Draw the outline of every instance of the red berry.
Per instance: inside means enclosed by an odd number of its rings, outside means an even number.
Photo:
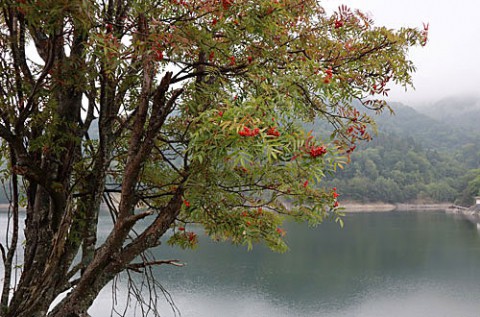
[[[327,151],[325,147],[323,146],[319,146],[317,147],[312,147],[309,152],[310,156],[315,158],[316,157],[321,156],[327,153]]]
[[[160,61],[163,60],[163,52],[159,50],[155,50],[154,53],[154,57],[156,61]]]
[[[286,233],[284,229],[278,228],[277,227],[276,232],[283,237],[283,235],[284,237]]]
[[[278,137],[280,136],[280,132],[276,130],[276,127],[272,127],[267,130],[267,135],[274,136],[274,137]]]

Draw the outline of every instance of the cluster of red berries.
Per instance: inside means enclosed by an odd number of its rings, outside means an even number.
[[[164,59],[163,52],[158,50],[159,51],[154,51],[154,57],[156,61],[162,61]]]
[[[324,82],[325,84],[329,84],[331,81],[333,77],[333,73],[331,68],[328,68],[325,72],[326,76],[324,78]]]
[[[249,129],[251,128],[245,127],[237,133],[241,136],[253,137],[259,134],[260,131],[259,128]]]
[[[276,131],[276,127],[272,127],[267,130],[267,135],[273,136],[275,137],[279,137],[280,135],[280,133],[277,129]]]
[[[183,232],[183,236],[186,237],[191,244],[196,244],[197,242],[197,237],[196,233],[192,232],[186,232],[186,228],[182,226],[183,227],[178,227],[178,230]]]
[[[367,131],[367,126],[364,124],[360,124],[362,125],[353,126],[349,126],[346,131],[348,135],[355,135],[361,137],[368,136]],[[357,122],[357,119],[353,117],[352,122]]]
[[[332,194],[335,200],[339,195],[336,191],[336,187],[333,188],[333,193]]]
[[[336,20],[334,25],[335,29],[341,28],[344,24],[345,23],[341,20]]]
[[[237,133],[241,136],[253,137],[259,134],[260,133],[260,129],[258,128],[254,128],[252,129],[248,127],[245,127]],[[276,127],[270,127],[266,132],[267,135],[275,137],[279,137],[281,135],[279,131],[278,131]]]
[[[327,153],[327,149],[323,146],[319,146],[315,147],[311,147],[309,151],[310,156],[314,158],[320,156],[321,156]]]
[[[197,235],[193,232],[189,232],[187,233],[186,234],[186,235],[190,243],[195,244],[196,244],[197,240]]]
[[[339,206],[339,201],[338,203],[337,199],[339,196],[339,194],[335,191],[337,190],[336,187],[333,187],[333,191],[332,194],[334,199],[335,199],[333,207],[335,208]]]

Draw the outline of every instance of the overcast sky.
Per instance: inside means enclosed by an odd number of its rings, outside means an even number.
[[[432,103],[446,97],[459,94],[480,95],[480,0],[459,0],[455,1],[435,0],[322,0],[323,6],[329,10],[344,4],[371,14],[376,24],[394,28],[403,26],[422,27],[422,22],[430,23],[429,40],[426,47],[414,48],[411,52],[410,57],[417,67],[417,71],[414,75],[415,90],[411,89],[405,93],[402,89],[392,89],[391,101],[400,101],[412,106]]]

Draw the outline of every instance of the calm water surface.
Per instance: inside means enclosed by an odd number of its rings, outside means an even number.
[[[363,316],[367,317],[402,316],[440,317],[445,316],[480,316],[480,235],[475,226],[467,221],[439,212],[349,213],[345,218],[345,229],[340,229],[335,223],[325,223],[316,228],[309,228],[305,225],[293,224],[287,227],[290,251],[285,254],[276,254],[259,245],[249,252],[240,247],[234,247],[227,243],[214,243],[203,237],[197,250],[184,251],[168,247],[158,249],[158,256],[165,259],[180,259],[188,265],[182,268],[163,267],[155,271],[163,285],[171,294],[183,317],[310,316]],[[106,291],[97,301],[91,312],[93,316],[106,316],[111,296]],[[160,308],[163,316],[174,316],[167,304]]]
[[[287,238],[291,250],[285,254],[276,254],[261,246],[254,247],[253,251],[248,252],[242,247],[234,247],[227,243],[215,243],[201,236],[198,250],[181,250],[165,246],[155,250],[157,257],[164,259],[179,259],[188,265],[182,268],[167,266],[160,267],[155,272],[162,284],[170,293],[183,317],[278,317],[309,316],[342,317],[346,316],[371,317],[423,317],[480,316],[480,234],[475,225],[456,217],[439,212],[349,213],[345,218],[345,229],[340,229],[335,223],[325,223],[316,228],[295,224],[287,225]],[[94,317],[111,316],[111,288],[105,288],[89,312]],[[117,299],[119,309],[125,306],[125,285],[121,282],[117,284],[120,294]],[[167,303],[159,306],[162,316],[175,316]],[[135,316],[135,308],[131,308],[126,316]],[[106,234],[109,226],[105,223],[103,228]],[[0,219],[4,230],[4,219]]]

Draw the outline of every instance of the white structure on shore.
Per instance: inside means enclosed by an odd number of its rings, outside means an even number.
[[[480,196],[476,196],[475,199],[475,203],[471,208],[470,206],[469,210],[477,214],[478,217],[480,218]],[[479,220],[480,223],[480,219]]]

